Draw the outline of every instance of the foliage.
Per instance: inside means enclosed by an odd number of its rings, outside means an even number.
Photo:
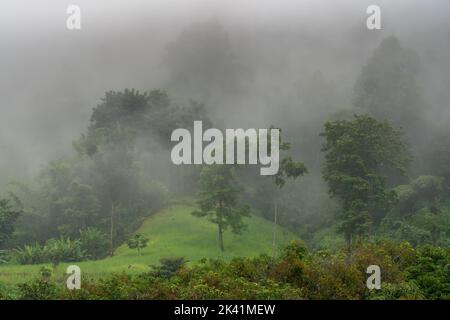
[[[397,170],[402,173],[406,171],[409,160],[407,148],[402,139],[402,132],[396,129],[388,122],[380,122],[367,115],[355,115],[353,120],[339,120],[325,123],[325,131],[321,134],[326,140],[322,150],[326,153],[323,175],[328,184],[330,194],[339,198],[342,202],[343,212],[341,216],[342,224],[340,229],[351,244],[353,234],[361,237],[366,234],[372,224],[377,225],[395,201],[397,194],[387,189],[385,176],[382,174],[387,170]]]
[[[394,123],[403,125],[416,149],[420,142],[413,139],[416,110],[423,104],[415,80],[414,55],[400,47],[395,38],[384,41],[362,73],[355,87],[354,106],[371,114],[327,122],[323,133],[325,157],[323,176],[328,184],[330,194],[341,202],[341,209],[325,195],[317,168],[320,164],[319,146],[307,146],[310,173],[301,183],[294,180],[308,172],[303,162],[295,162],[292,154],[281,158],[279,172],[267,183],[249,165],[238,171],[235,166],[214,166],[185,169],[169,168],[160,160],[168,155],[171,130],[180,127],[191,128],[193,120],[203,120],[205,128],[211,125],[203,105],[192,101],[187,108],[174,105],[165,91],[157,90],[143,93],[133,90],[107,92],[93,112],[88,130],[73,144],[76,154],[71,157],[50,161],[36,180],[28,184],[14,182],[10,195],[15,205],[0,199],[0,250],[0,262],[12,267],[11,256],[21,264],[53,263],[53,269],[45,267],[38,270],[41,277],[12,291],[25,299],[75,298],[110,299],[360,299],[449,299],[450,199],[448,195],[448,142],[437,143],[430,166],[437,165],[408,183],[396,177],[407,172],[410,159],[402,133],[389,122],[374,120],[389,117]],[[60,263],[104,258],[108,251],[120,255],[97,262],[81,262],[99,269],[111,262],[118,264],[104,272],[130,269],[130,274],[116,274],[83,282],[83,290],[68,293],[58,282],[56,266]],[[287,227],[318,248],[327,250],[310,251],[300,242],[293,243],[271,257],[264,255],[254,258],[249,257],[268,250],[271,231],[267,219],[248,224],[250,207],[243,205],[249,199],[260,215],[270,220],[272,207],[281,213],[275,222]],[[135,231],[147,217],[166,203],[168,195],[178,200],[178,192],[191,195],[199,183],[198,207],[169,216],[173,221],[158,224],[140,233]],[[369,292],[365,286],[366,269],[371,263],[382,266],[383,285],[381,290]],[[241,255],[250,256],[229,261],[207,260],[187,265],[182,257],[164,258],[148,272],[136,273],[147,265],[158,261],[168,251],[195,261],[205,256],[229,259]],[[228,237],[226,253],[210,249],[212,235],[208,220],[217,225],[220,249],[224,250],[223,236]],[[140,253],[154,233],[164,245],[151,250],[152,257]],[[351,255],[342,245],[336,229],[350,242],[356,236],[359,241],[351,244]],[[285,234],[285,242],[293,237],[288,231],[274,226],[273,247],[277,232]],[[312,208],[304,204],[304,199],[313,196],[322,205]],[[290,144],[280,141],[280,150],[291,151]],[[194,210],[193,216],[210,218],[201,221],[185,213]],[[179,244],[179,235],[189,235],[183,244]],[[239,234],[248,228],[253,230],[238,237],[229,233]],[[121,252],[133,258],[132,262],[120,256]],[[129,249],[137,249],[138,255],[129,254]],[[40,266],[25,266],[36,272]],[[249,246],[236,249],[242,241]]]
[[[379,242],[356,246],[351,261],[347,259],[345,251],[331,252],[327,251],[309,252],[301,242],[293,242],[281,251],[280,255],[274,258],[264,255],[253,258],[237,258],[227,262],[215,259],[202,261],[187,267],[182,258],[173,258],[162,261],[159,269],[152,266],[152,272],[142,273],[135,275],[123,273],[114,274],[100,279],[84,279],[81,290],[71,291],[51,280],[46,280],[42,277],[28,283],[20,285],[20,298],[31,299],[263,299],[381,299],[385,300],[398,299],[449,299],[449,250],[427,246],[415,249],[407,243],[397,244],[390,242]],[[382,272],[382,285],[380,290],[369,290],[366,286],[366,267],[372,264],[380,265]]]
[[[141,253],[141,249],[145,248],[148,245],[149,239],[144,236],[144,235],[137,233],[138,234],[134,234],[131,238],[128,239],[127,244],[130,249],[137,249],[139,256]]]
[[[21,264],[38,264],[42,263],[47,260],[44,250],[42,246],[38,244],[34,244],[36,245],[26,245],[21,248],[16,249],[16,252],[15,257],[18,263]]]
[[[402,282],[394,284],[388,283],[384,283],[381,289],[372,291],[369,296],[369,300],[421,300],[425,298],[419,287],[413,282]]]
[[[98,259],[103,257],[107,254],[109,246],[107,236],[98,229],[92,227],[88,227],[88,228],[84,230],[80,230],[80,237],[81,249],[86,252],[90,259]]]
[[[394,189],[398,196],[399,201],[383,222],[378,234],[387,236],[392,239],[409,241],[414,245],[421,245],[428,244],[444,246],[449,246],[450,224],[450,212],[447,202],[446,188],[443,183],[443,179],[438,177],[426,175],[427,176],[420,176],[407,185],[403,185],[399,186]]]
[[[20,297],[21,300],[54,300],[58,293],[57,286],[52,282],[48,281],[43,278],[28,283],[24,283],[19,285]]]
[[[38,264],[47,262],[51,262],[55,266],[62,262],[83,261],[86,257],[86,253],[82,248],[80,240],[72,240],[69,238],[62,238],[58,239],[49,239],[44,246],[37,244],[33,246],[26,245],[23,247],[16,250],[15,259],[21,264]]]
[[[8,262],[10,258],[9,252],[8,252],[5,250],[0,250],[0,264],[2,264]]]
[[[151,266],[152,270],[152,274],[157,277],[168,278],[172,277],[174,275],[184,266],[186,262],[184,258],[182,257],[169,257],[165,258],[160,259],[160,265],[158,266]]]
[[[440,197],[442,196],[445,189],[442,178],[429,175],[424,175],[416,178],[407,185],[400,185],[395,188],[394,189],[398,197],[398,203],[395,209],[400,215],[412,215],[418,210],[425,206],[427,206],[431,208],[435,206]]]
[[[20,214],[20,211],[14,210],[9,200],[5,199],[0,199],[0,248],[2,248],[8,240],[12,237],[14,230],[14,225]]]
[[[240,234],[246,227],[241,218],[250,216],[250,209],[247,205],[239,206],[238,200],[239,190],[236,186],[233,167],[226,165],[212,165],[203,168],[201,173],[200,182],[200,189],[198,203],[199,209],[191,213],[195,216],[200,217],[208,216],[210,221],[218,226],[219,244],[221,251],[224,251],[223,234],[226,229],[230,226],[233,233]]]
[[[304,163],[302,162],[294,161],[291,156],[286,156],[281,159],[279,166],[279,169],[275,176],[275,184],[278,188],[282,188],[286,183],[287,179],[296,179],[301,176],[305,175],[308,171]],[[291,148],[291,144],[288,142],[282,141],[281,136],[279,138],[279,147],[280,151],[288,152]],[[270,148],[270,144],[271,140],[270,137],[266,137],[269,144],[268,148]],[[272,125],[270,129],[274,128]]]
[[[450,247],[444,248],[430,246],[429,245],[417,249],[417,259],[415,264],[409,265],[406,269],[408,276],[423,292],[426,298],[431,299],[450,299]]]
[[[61,262],[66,262],[79,261],[85,259],[85,252],[81,248],[81,242],[78,240],[72,240],[69,238],[61,238],[59,239],[52,239],[48,240],[44,248],[45,256],[53,265],[57,265]]]
[[[51,278],[53,271],[52,269],[46,266],[44,266],[40,268],[39,273],[42,278],[43,279],[48,281]]]
[[[14,198],[23,207],[24,215],[18,222],[14,242],[10,247],[21,246],[36,242],[42,243],[53,237],[78,238],[81,229],[94,228],[108,235],[110,253],[134,231],[144,218],[165,204],[170,188],[191,192],[199,174],[198,169],[177,169],[173,172],[167,172],[167,164],[159,159],[159,154],[167,155],[170,147],[170,135],[173,130],[181,126],[188,128],[192,126],[194,120],[203,120],[205,128],[211,125],[203,106],[193,101],[186,107],[180,107],[172,103],[167,93],[159,89],[142,93],[137,90],[126,90],[117,92],[107,92],[93,112],[88,130],[72,144],[76,152],[73,156],[51,161],[46,165],[39,176],[30,184],[16,183],[10,187]]]

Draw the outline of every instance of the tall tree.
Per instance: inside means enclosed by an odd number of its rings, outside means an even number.
[[[243,221],[243,217],[250,217],[250,208],[246,205],[241,206],[238,201],[239,191],[234,175],[234,167],[229,165],[212,165],[203,167],[200,177],[200,187],[199,198],[197,202],[199,209],[191,213],[195,216],[200,217],[208,217],[210,221],[217,225],[218,229],[218,235],[220,250],[225,251],[224,246],[223,233],[230,227],[233,233],[239,234],[247,228]]]
[[[392,36],[387,38],[382,41],[367,64],[362,70],[356,82],[354,93],[354,106],[365,112],[369,113],[378,120],[391,119],[396,126],[400,126],[404,129],[409,142],[420,143],[423,136],[423,131],[427,129],[422,116],[425,109],[425,105],[417,79],[419,68],[419,60],[417,55],[411,50],[402,47],[398,39]]]
[[[279,191],[283,188],[286,183],[287,179],[296,179],[301,176],[307,173],[308,171],[304,163],[300,162],[294,161],[291,156],[287,156],[281,159],[278,173],[273,177],[275,177],[274,181],[277,188],[274,193],[274,217],[273,240],[273,257],[276,253],[276,228],[278,221],[278,205]],[[280,150],[286,152],[291,149],[291,144],[287,142],[283,142],[280,135]],[[269,142],[269,150],[270,148],[270,144]],[[270,142],[270,138],[268,141]]]
[[[109,143],[93,156],[93,163],[92,176],[93,184],[102,205],[104,212],[109,212],[109,217],[105,219],[109,221],[110,249],[110,254],[112,257],[119,229],[123,234],[121,208],[134,208],[134,202],[136,202],[139,190],[137,180],[137,171],[135,165],[135,156],[129,136],[122,132],[122,130],[119,126],[116,130],[117,135],[114,140],[114,143]]]
[[[340,231],[344,234],[350,250],[354,234],[360,237],[366,234],[373,223],[377,224],[386,213],[395,200],[396,196],[394,191],[389,190],[386,185],[386,177],[382,174],[388,169],[405,173],[410,161],[407,145],[403,141],[403,135],[401,131],[394,128],[388,121],[380,122],[368,115],[355,115],[353,120],[340,120],[326,123],[324,132],[320,135],[326,139],[322,149],[326,153],[323,174],[324,179],[328,182],[330,195],[338,197],[342,201],[343,211]]]

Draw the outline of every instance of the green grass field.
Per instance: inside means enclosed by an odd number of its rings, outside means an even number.
[[[64,263],[58,266],[55,272],[56,279],[64,279],[67,266],[73,264],[78,265],[81,269],[83,277],[98,277],[114,272],[126,272],[135,273],[149,270],[148,265],[157,265],[162,257],[181,256],[191,262],[197,261],[203,258],[221,258],[226,260],[242,256],[256,256],[262,253],[272,254],[273,224],[267,220],[254,216],[245,220],[249,230],[240,235],[236,235],[227,230],[224,235],[225,252],[221,253],[218,245],[217,226],[213,224],[204,218],[197,218],[189,214],[194,210],[193,206],[180,204],[171,206],[149,217],[137,231],[150,239],[149,245],[138,255],[137,250],[131,250],[125,245],[118,247],[113,257],[95,261],[87,261],[76,263]],[[39,274],[39,269],[44,265],[18,265],[9,264],[0,266],[0,285],[17,284],[31,279]],[[295,238],[293,234],[278,226],[277,231],[277,245],[283,245]]]

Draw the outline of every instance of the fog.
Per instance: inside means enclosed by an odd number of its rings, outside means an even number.
[[[382,9],[382,30],[371,31],[366,28],[366,7],[375,1],[272,1],[263,0],[243,1],[179,0],[175,1],[101,0],[52,1],[4,0],[0,5],[0,111],[0,164],[2,181],[33,176],[46,161],[72,153],[71,143],[88,126],[90,114],[106,91],[133,88],[141,90],[166,89],[176,102],[182,104],[191,99],[204,103],[214,122],[221,126],[236,127],[245,126],[266,127],[271,124],[281,127],[305,126],[327,115],[350,107],[354,84],[359,73],[383,38],[395,35],[404,47],[414,50],[420,58],[419,80],[426,104],[424,115],[435,127],[447,125],[450,114],[450,4],[447,0],[421,1],[376,1]],[[81,7],[82,30],[77,31],[66,30],[66,8],[70,3]]]

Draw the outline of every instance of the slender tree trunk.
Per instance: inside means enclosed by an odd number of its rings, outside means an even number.
[[[277,200],[275,200],[274,207],[274,215],[273,232],[273,241],[272,246],[273,244],[273,250],[272,254],[273,258],[275,257],[276,253],[276,231],[278,215],[278,207]]]
[[[220,248],[223,253],[224,250],[223,233],[222,225],[220,224],[218,224],[218,230],[219,242]]]
[[[113,256],[114,248],[114,211],[114,202],[111,206],[110,224],[110,256]]]
[[[219,243],[221,251],[224,252],[223,232],[223,226],[221,222],[222,220],[223,222],[222,210],[223,206],[222,201],[221,199],[219,202],[219,209],[220,217],[218,225],[218,229],[219,235],[218,233],[219,239]]]

